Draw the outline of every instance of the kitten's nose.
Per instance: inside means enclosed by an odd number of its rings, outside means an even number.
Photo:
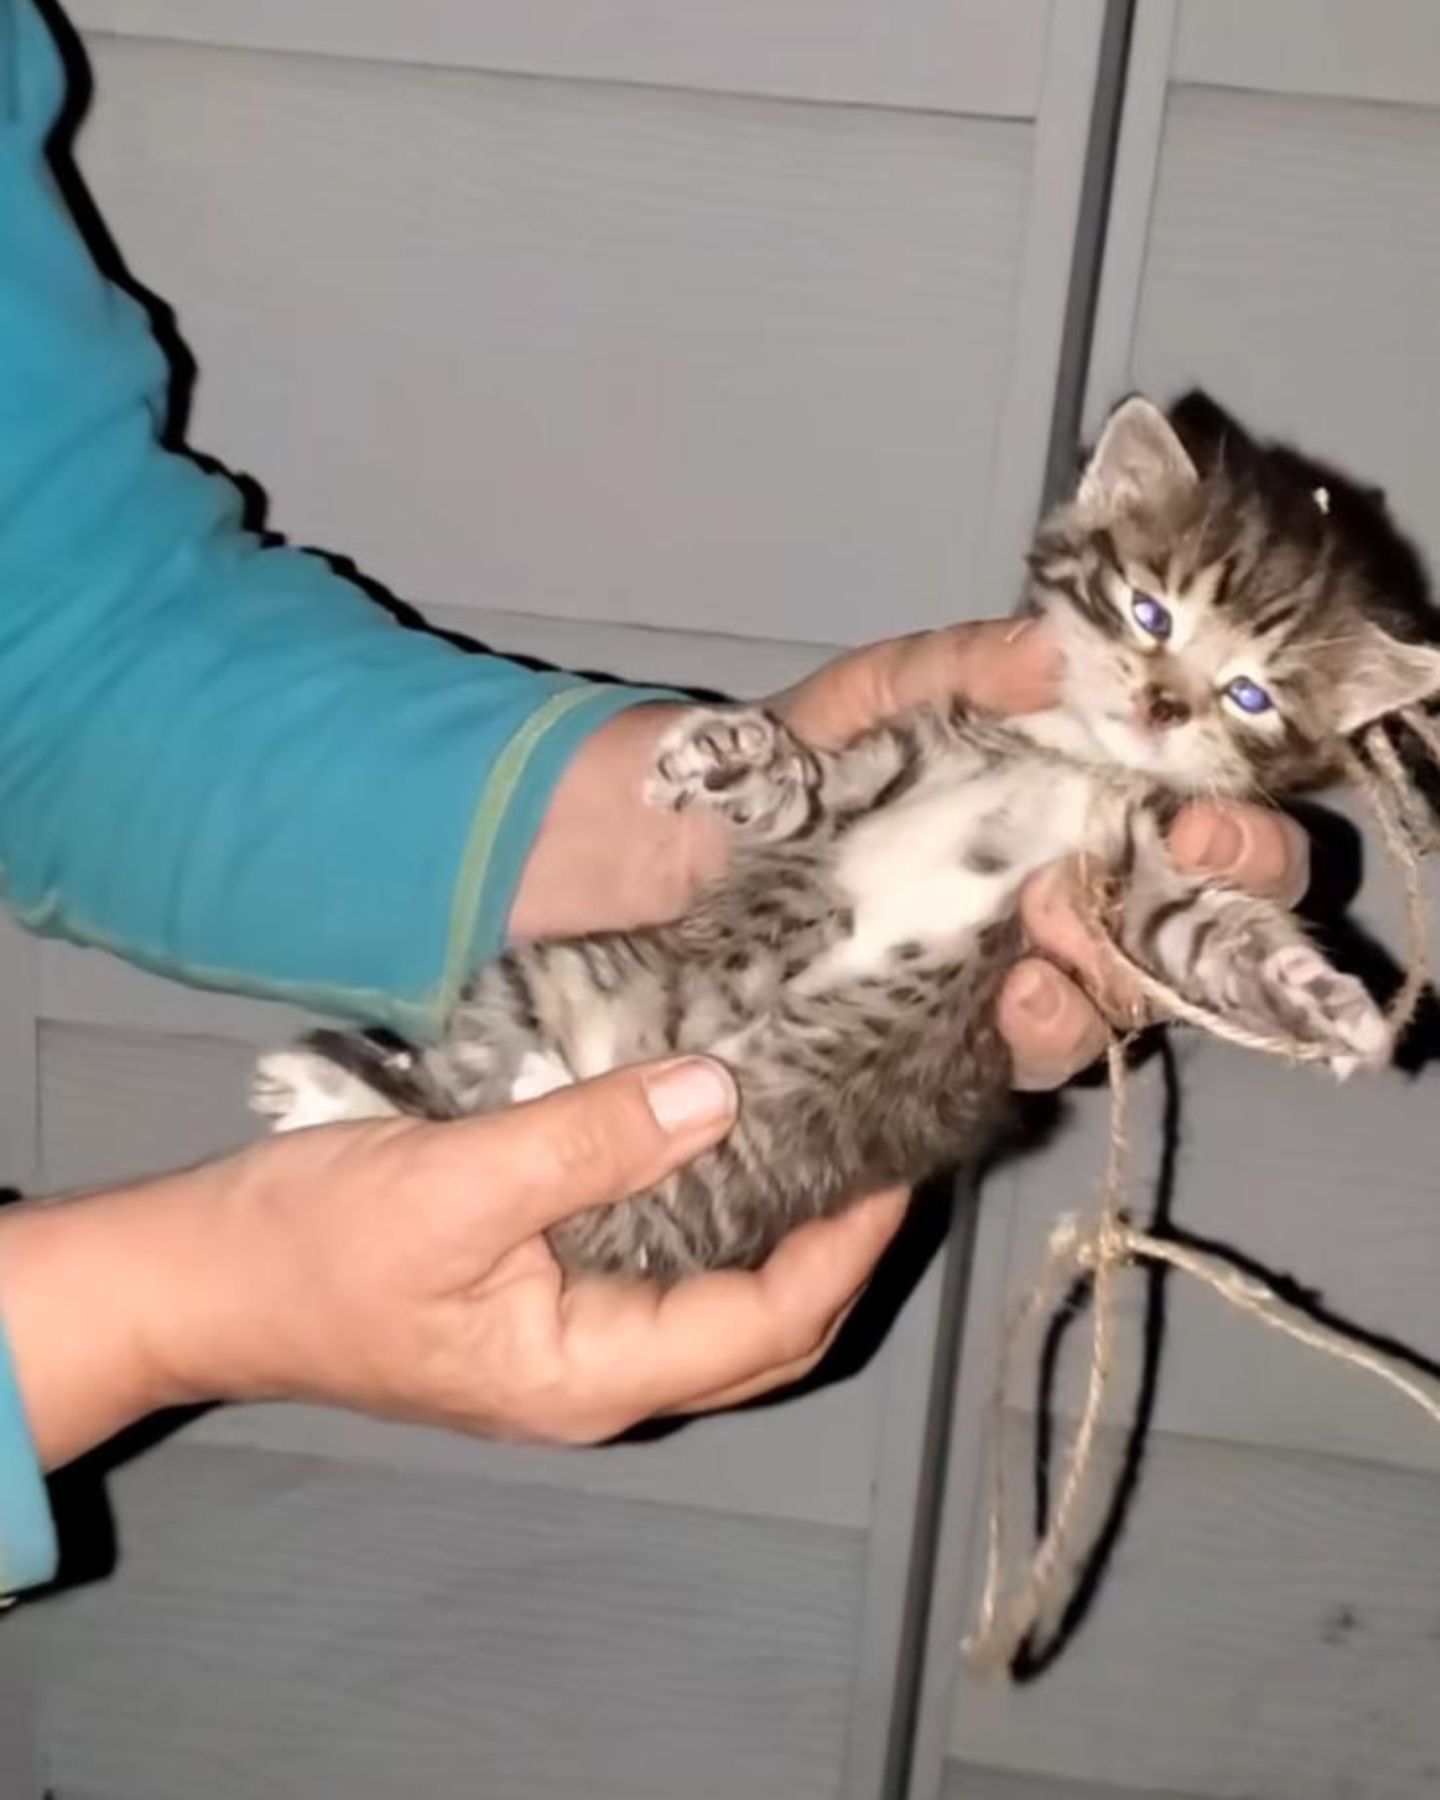
[[[1146,689],[1141,699],[1141,711],[1147,725],[1159,729],[1167,729],[1185,724],[1192,717],[1192,710],[1188,702],[1177,694],[1158,686],[1152,686]]]

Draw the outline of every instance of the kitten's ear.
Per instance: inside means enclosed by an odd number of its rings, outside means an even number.
[[[1426,644],[1405,642],[1369,625],[1338,684],[1338,730],[1345,736],[1386,714],[1440,694],[1440,648]]]
[[[1110,517],[1139,507],[1157,505],[1193,486],[1198,479],[1196,468],[1178,435],[1158,407],[1139,395],[1124,401],[1110,416],[1080,480],[1076,498],[1081,510],[1097,517]]]

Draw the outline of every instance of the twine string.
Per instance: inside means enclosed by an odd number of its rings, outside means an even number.
[[[972,1671],[993,1676],[1009,1672],[1021,1647],[1042,1622],[1056,1616],[1080,1569],[1074,1541],[1092,1479],[1093,1463],[1114,1363],[1116,1281],[1128,1266],[1162,1263],[1196,1280],[1234,1308],[1280,1334],[1387,1384],[1440,1424],[1440,1385],[1404,1361],[1314,1317],[1223,1255],[1137,1228],[1123,1216],[1130,1086],[1125,1041],[1114,1040],[1107,1053],[1110,1088],[1109,1149],[1097,1213],[1088,1227],[1064,1214],[1051,1233],[1042,1274],[1014,1311],[1003,1336],[992,1404],[991,1464],[984,1569],[974,1624],[962,1647]],[[1092,1281],[1090,1362],[1085,1394],[1059,1496],[1040,1541],[1016,1580],[1008,1579],[1004,1421],[1007,1374],[1021,1335],[1079,1277]],[[1343,762],[1372,815],[1388,858],[1400,874],[1406,897],[1408,946],[1406,975],[1386,1014],[1395,1039],[1410,1024],[1429,979],[1427,909],[1420,858],[1436,841],[1427,809],[1382,724],[1363,738],[1369,762],[1348,744],[1342,746]],[[1114,897],[1105,884],[1089,877],[1081,882],[1081,912],[1158,1016],[1192,1024],[1231,1043],[1300,1064],[1324,1060],[1327,1053],[1297,1040],[1251,1031],[1185,999],[1119,949],[1112,926]],[[1440,769],[1440,729],[1416,707],[1399,715]]]

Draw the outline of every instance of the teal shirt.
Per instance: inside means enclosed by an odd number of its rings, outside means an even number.
[[[402,628],[317,557],[262,544],[242,529],[236,489],[157,443],[169,372],[142,308],[99,274],[50,176],[43,149],[65,91],[60,57],[30,0],[0,0],[0,879],[9,909],[30,929],[97,946],[189,983],[275,997],[427,1037],[442,1023],[468,970],[500,945],[520,872],[557,780],[582,740],[616,712],[654,694],[522,669]],[[47,1579],[55,1546],[12,1377],[0,1365],[0,1592]]]

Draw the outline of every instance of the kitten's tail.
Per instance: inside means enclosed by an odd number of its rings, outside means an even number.
[[[459,1117],[458,1110],[426,1065],[422,1054],[399,1038],[383,1033],[354,1033],[321,1028],[308,1034],[302,1042],[311,1050],[348,1072],[406,1115],[442,1120]]]

